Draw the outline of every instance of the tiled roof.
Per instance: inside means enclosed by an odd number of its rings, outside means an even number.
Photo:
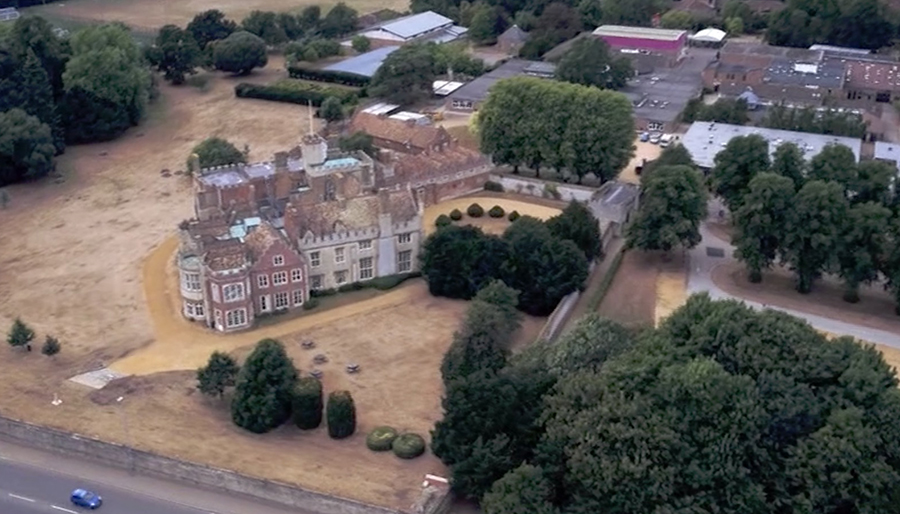
[[[273,245],[281,239],[279,233],[267,222],[263,221],[259,226],[254,229],[245,237],[244,241],[249,251],[251,256],[254,260],[258,260]]]
[[[490,160],[481,153],[456,145],[439,152],[428,152],[414,155],[410,154],[396,155],[393,163],[394,175],[388,180],[391,185],[411,183],[435,178],[462,171],[466,171],[487,164]]]
[[[444,128],[430,125],[415,125],[402,121],[361,112],[354,116],[350,124],[350,132],[364,131],[375,138],[391,141],[401,145],[408,144],[419,149],[431,148],[439,145],[443,142],[449,142],[450,137]]]
[[[217,241],[206,244],[205,262],[206,266],[212,271],[224,271],[239,268],[247,263],[246,254],[246,250],[242,242],[236,239]]]
[[[370,195],[338,201],[325,202],[309,205],[291,204],[288,215],[294,220],[293,224],[299,232],[296,236],[303,237],[308,231],[318,237],[341,231],[350,231],[378,227],[380,214],[391,214],[393,222],[409,220],[417,214],[418,208],[411,191],[405,189],[392,191],[382,190],[376,195]]]

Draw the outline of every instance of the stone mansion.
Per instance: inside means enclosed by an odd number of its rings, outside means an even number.
[[[220,166],[193,172],[195,218],[181,222],[177,258],[183,315],[221,332],[248,329],[259,315],[303,308],[311,290],[330,288],[374,278],[417,271],[420,246],[423,239],[423,209],[431,204],[482,189],[491,168],[489,158],[458,145],[443,128],[413,124],[360,112],[351,122],[351,130],[369,132],[380,151],[375,159],[362,152],[342,152],[330,148],[325,138],[313,133],[303,137],[299,145],[289,151],[276,153],[271,162]]]

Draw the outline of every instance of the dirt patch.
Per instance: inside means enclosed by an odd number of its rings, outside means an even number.
[[[478,151],[480,147],[480,142],[476,136],[472,134],[468,127],[468,120],[462,121],[455,119],[456,125],[444,125],[450,135],[454,138],[458,140],[460,146]]]
[[[486,232],[500,234],[509,225],[508,218],[490,218],[486,213],[493,205],[498,205],[504,209],[506,215],[514,210],[518,211],[520,215],[528,215],[544,220],[557,215],[561,212],[562,208],[507,198],[502,195],[498,196],[491,196],[479,194],[478,196],[463,197],[450,200],[426,208],[423,219],[423,224],[427,235],[436,229],[434,222],[440,214],[448,214],[454,209],[458,209],[465,214],[463,219],[457,223],[468,224],[482,227]],[[485,211],[485,215],[481,218],[473,218],[465,215],[466,209],[473,203],[478,203]]]
[[[832,278],[817,281],[812,292],[805,295],[796,292],[794,279],[790,271],[779,268],[764,273],[763,283],[753,284],[747,280],[745,268],[738,262],[717,266],[712,272],[712,280],[719,288],[728,293],[755,302],[789,309],[889,332],[900,333],[900,318],[895,314],[893,299],[879,286],[862,287],[860,293],[861,301],[855,304],[844,302],[841,297],[843,290],[840,284]]]
[[[604,299],[598,309],[599,314],[618,322],[629,328],[642,328],[654,326],[655,316],[657,283],[660,272],[659,261],[659,256],[653,253],[634,251],[629,251],[625,255],[613,281]]]
[[[618,179],[625,182],[635,184],[640,184],[640,177],[635,173],[636,166],[642,165],[645,159],[649,162],[658,158],[662,150],[659,145],[655,145],[648,142],[642,142],[636,139],[634,143],[636,148],[635,155],[626,167],[619,174]]]
[[[154,30],[166,24],[175,24],[183,27],[198,13],[211,9],[219,9],[232,19],[239,22],[253,10],[299,13],[305,7],[311,5],[321,5],[324,14],[338,2],[333,0],[318,1],[274,0],[227,0],[223,1],[205,0],[67,0],[67,1],[28,8],[23,11],[28,14],[49,14],[53,16],[86,21],[121,21],[130,26],[141,29]],[[362,13],[367,13],[387,8],[402,12],[408,10],[409,2],[397,0],[386,3],[372,0],[350,0],[345,3]]]
[[[686,302],[688,297],[687,290],[686,255],[684,251],[679,251],[666,254],[659,253],[658,257],[659,275],[657,279],[655,317],[655,321],[657,325]]]

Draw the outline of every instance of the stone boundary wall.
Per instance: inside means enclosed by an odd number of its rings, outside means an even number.
[[[562,299],[548,318],[538,337],[549,342],[553,342],[560,334],[561,330],[565,325],[570,315],[572,310],[577,304],[582,292],[576,290]],[[590,264],[588,277],[591,277],[596,268],[596,261]]]
[[[503,186],[503,191],[529,196],[556,199],[568,202],[574,200],[585,203],[589,202],[592,196],[597,192],[597,188],[555,182],[523,177],[512,176],[507,174],[499,174],[493,173],[488,180],[499,183]],[[551,193],[555,190],[558,196]]]
[[[119,468],[129,469],[136,473],[190,484],[207,488],[219,489],[321,514],[402,514],[398,511],[314,492],[287,484],[246,476],[230,471],[174,459],[112,443],[105,442],[85,436],[36,425],[0,416],[0,437],[22,445],[88,459]],[[435,514],[434,507],[446,505],[442,500],[429,508],[422,510],[421,514]]]

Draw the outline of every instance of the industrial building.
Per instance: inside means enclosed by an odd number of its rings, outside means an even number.
[[[603,40],[614,50],[629,58],[633,61],[637,71],[643,73],[662,67],[674,67],[686,56],[687,32],[683,30],[675,30],[639,27],[632,27],[612,25],[602,25],[593,31],[593,36]]]

